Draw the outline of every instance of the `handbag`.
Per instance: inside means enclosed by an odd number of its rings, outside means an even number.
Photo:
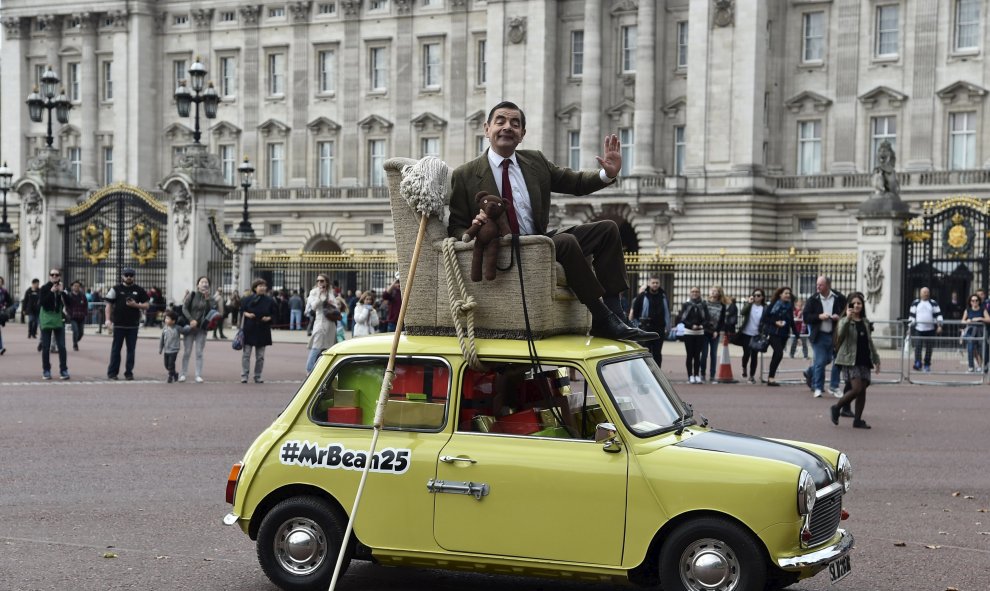
[[[244,334],[243,329],[239,327],[231,343],[232,350],[239,351],[243,349],[244,341]]]
[[[764,333],[759,333],[761,334],[751,337],[749,344],[749,348],[754,351],[761,353],[765,353],[768,349],[770,344],[769,336]]]
[[[340,312],[334,304],[328,299],[324,304],[323,311],[323,315],[325,319],[333,322],[337,322],[342,320],[342,316]]]
[[[733,345],[741,347],[745,346],[745,335],[741,332],[736,332],[731,335],[730,342]]]
[[[41,329],[59,329],[64,328],[64,318],[61,311],[51,311],[42,307],[40,310],[39,320]]]

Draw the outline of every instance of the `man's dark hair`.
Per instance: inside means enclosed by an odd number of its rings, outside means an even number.
[[[488,114],[487,123],[491,123],[493,119],[495,111],[503,108],[517,110],[520,114],[521,126],[525,131],[526,125],[526,118],[523,110],[514,103],[509,101],[502,101],[493,107]]]

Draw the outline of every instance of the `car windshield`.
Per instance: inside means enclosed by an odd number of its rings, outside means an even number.
[[[692,414],[689,405],[685,404],[677,395],[669,381],[651,357],[641,356],[603,362],[600,366],[601,377],[609,394],[627,427],[634,433],[641,436],[650,436],[668,428],[672,428],[679,425],[682,419],[690,418]]]

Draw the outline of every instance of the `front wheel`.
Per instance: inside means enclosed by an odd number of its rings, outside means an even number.
[[[732,522],[721,518],[707,517],[690,521],[677,528],[663,544],[660,555],[660,573],[661,585],[664,591],[763,591],[766,581],[766,562],[754,538],[744,529]]]
[[[279,503],[265,516],[259,529],[257,541],[257,554],[262,568],[272,582],[284,591],[307,591],[328,588],[340,549],[346,524],[327,501],[318,497],[304,496],[286,499]],[[350,556],[346,554],[340,574],[346,571]]]

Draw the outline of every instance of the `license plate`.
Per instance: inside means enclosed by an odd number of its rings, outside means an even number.
[[[833,585],[851,573],[851,564],[849,554],[829,563],[828,567],[830,575],[830,580]]]

